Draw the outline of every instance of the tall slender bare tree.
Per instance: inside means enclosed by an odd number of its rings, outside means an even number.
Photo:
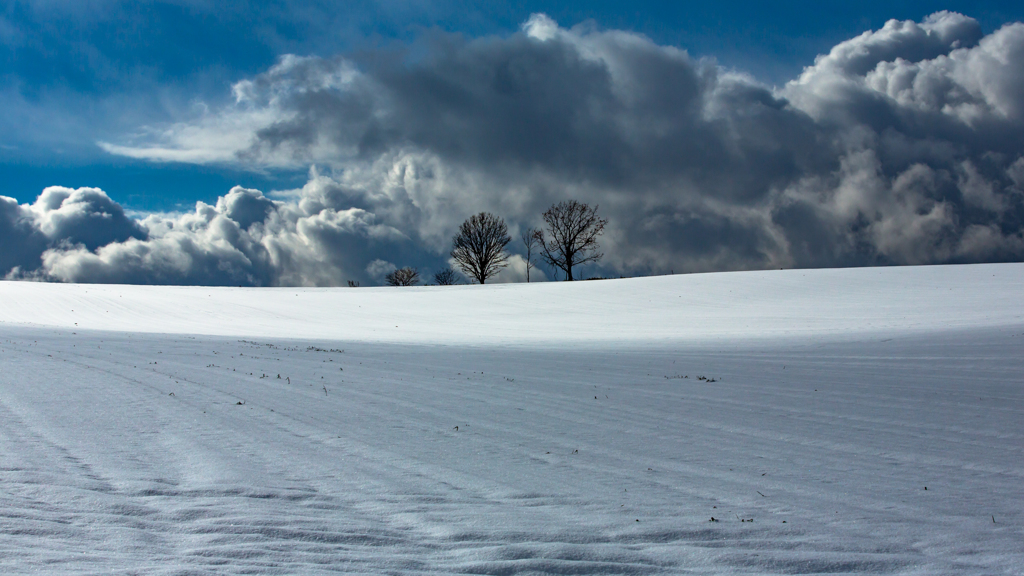
[[[526,250],[526,261],[527,283],[530,283],[530,272],[531,268],[536,267],[533,259],[535,250],[539,245],[543,243],[543,236],[540,230],[531,227],[524,229],[521,233],[521,239],[525,246]]]
[[[508,236],[507,227],[503,219],[486,212],[482,212],[465,220],[453,240],[453,248],[450,254],[466,275],[473,278],[481,284],[507,265],[508,255],[504,248],[512,239]]]
[[[598,206],[593,206],[570,199],[554,205],[542,214],[550,239],[544,238],[541,243],[541,256],[549,264],[565,272],[567,281],[573,281],[573,267],[599,260],[604,254],[598,251],[597,237],[602,234],[607,221],[597,215]]]

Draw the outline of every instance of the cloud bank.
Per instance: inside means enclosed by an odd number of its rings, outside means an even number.
[[[610,222],[602,242],[605,261],[589,273],[609,275],[765,268],[913,264],[1022,260],[1024,252],[1024,24],[1011,23],[985,36],[976,20],[942,11],[920,22],[894,21],[838,45],[779,88],[629,32],[582,26],[566,30],[542,14],[533,16],[516,35],[471,39],[437,33],[425,54],[401,59],[381,52],[360,59],[283,56],[272,69],[233,86],[235,104],[179,123],[149,129],[137,140],[101,144],[111,153],[156,161],[231,164],[259,169],[316,166],[304,188],[270,195],[235,187],[213,206],[200,203],[194,213],[133,220],[99,190],[48,188],[34,205],[1,204],[0,233],[8,253],[0,261],[5,275],[73,281],[283,285],[334,285],[350,279],[368,282],[386,265],[442,266],[456,226],[469,215],[485,209],[504,217],[514,230],[540,224],[539,213],[556,201],[572,198],[598,205]]]

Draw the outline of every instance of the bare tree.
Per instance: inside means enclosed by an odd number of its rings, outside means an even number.
[[[397,269],[389,273],[385,277],[386,283],[390,286],[415,286],[419,281],[419,276],[418,272],[415,268],[407,267]]]
[[[597,237],[602,234],[607,221],[597,215],[597,206],[593,207],[575,200],[559,202],[543,213],[543,218],[547,226],[547,231],[551,236],[550,240],[542,238],[541,247],[541,256],[549,264],[565,272],[567,281],[573,281],[573,267],[598,260],[604,255],[598,251],[599,247]]]
[[[527,283],[530,283],[530,271],[535,265],[533,258],[535,249],[539,246],[543,244],[543,235],[541,231],[531,227],[523,230],[521,234],[521,239],[526,248],[526,261]]]
[[[507,226],[503,220],[485,211],[464,221],[453,240],[453,248],[450,254],[465,274],[477,280],[480,284],[484,284],[487,278],[491,277],[507,265],[508,255],[504,248],[511,240],[507,232]]]
[[[457,272],[450,267],[447,267],[440,270],[433,275],[433,280],[435,284],[439,286],[454,285],[459,283]]]

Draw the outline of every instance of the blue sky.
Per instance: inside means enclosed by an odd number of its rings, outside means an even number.
[[[242,285],[373,285],[395,267],[416,266],[425,276],[448,265],[452,234],[467,217],[486,210],[506,219],[511,235],[543,225],[542,212],[568,198],[598,206],[609,221],[600,245],[605,257],[581,274],[611,276],[754,269],[1024,261],[1024,5],[1019,2],[696,3],[662,2],[514,2],[274,0],[260,3],[235,1],[8,0],[0,15],[0,278],[60,281]],[[497,281],[523,281],[527,265],[520,243],[513,242],[512,259]],[[553,279],[556,271],[539,267],[530,278]]]
[[[778,3],[724,1],[708,2],[499,2],[473,3],[442,1],[325,2],[280,0],[267,2],[142,1],[6,1],[0,15],[0,103],[0,193],[30,203],[46,185],[97,186],[129,209],[170,210],[190,207],[197,200],[213,201],[235,184],[264,189],[291,188],[304,182],[305,170],[242,170],[232,167],[130,161],[101,151],[95,141],[116,139],[145,125],[171,121],[197,101],[216,103],[228,100],[232,83],[268,69],[282,53],[323,56],[404,50],[414,58],[418,47],[437,29],[473,37],[513,34],[532,13],[544,12],[564,27],[589,22],[598,27],[638,32],[661,44],[684,48],[695,56],[715,57],[724,66],[740,69],[771,85],[785,83],[838,42],[879,26],[890,18],[918,20],[940,9],[959,11],[977,19],[987,33],[1010,21],[1024,19],[1024,5],[1018,2],[959,2],[909,1],[828,3],[814,2]]]

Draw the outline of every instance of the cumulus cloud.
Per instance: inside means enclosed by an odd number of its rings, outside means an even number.
[[[597,205],[610,221],[603,239],[603,275],[783,267],[842,266],[1022,260],[1024,249],[1024,24],[1012,23],[984,36],[976,20],[942,11],[920,22],[894,21],[835,46],[786,85],[775,87],[627,31],[561,27],[545,15],[532,16],[517,35],[471,39],[438,34],[426,52],[405,60],[384,56],[362,59],[284,56],[267,72],[234,85],[235,104],[180,123],[150,129],[134,140],[105,145],[111,152],[159,161],[224,162],[260,169],[317,165],[303,189],[270,195],[235,188],[215,205],[173,218],[154,217],[122,228],[104,244],[81,229],[64,239],[25,206],[6,204],[0,214],[0,236],[21,238],[24,247],[2,265],[63,280],[279,284],[335,284],[376,275],[375,261],[428,268],[443,265],[452,232],[465,217],[485,209],[506,218],[512,231],[540,224],[539,215],[550,204],[570,197]],[[38,264],[25,263],[39,251]]]
[[[194,212],[177,215],[153,215],[141,220],[130,219],[105,193],[96,189],[47,188],[33,205],[18,205],[13,199],[0,197],[0,235],[6,248],[0,262],[6,277],[81,282],[240,285],[336,285],[348,279],[364,280],[366,264],[374,250],[386,253],[418,252],[404,233],[379,222],[373,214],[358,208],[335,209],[321,203],[323,187],[311,186],[304,193],[304,203],[270,200],[259,191],[235,187],[214,205],[198,202]],[[316,207],[310,212],[303,205]]]
[[[14,199],[0,196],[0,235],[4,248],[0,256],[0,273],[16,276],[22,272],[38,269],[40,256],[47,248],[92,250],[133,239],[147,239],[147,231],[140,223],[127,216],[121,206],[112,201],[103,191],[95,188],[80,188],[76,190],[56,186],[46,188],[32,205],[19,205]]]

